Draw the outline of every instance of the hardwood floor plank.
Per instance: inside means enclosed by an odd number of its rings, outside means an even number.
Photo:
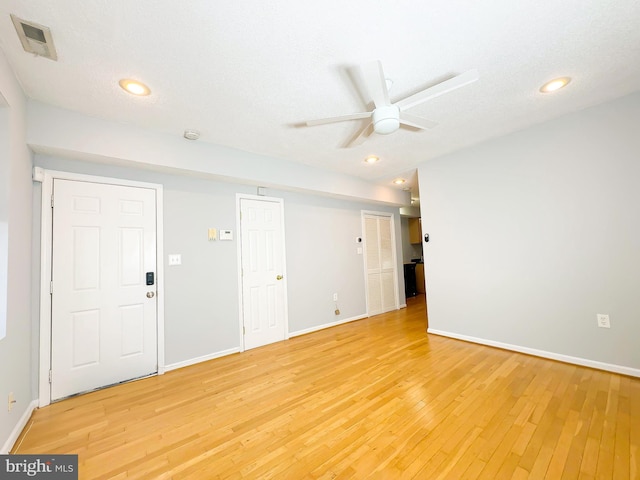
[[[640,383],[634,379],[630,379],[629,384],[629,400],[630,422],[630,455],[629,459],[630,463],[630,474],[629,478],[636,479],[640,479],[640,401],[638,400],[640,397]]]
[[[238,354],[234,354],[167,373],[61,401],[34,412],[12,453],[78,453],[80,479],[296,479],[363,479],[592,478],[639,478],[640,418],[640,380],[426,334],[424,298],[409,299],[409,308],[335,327]]]

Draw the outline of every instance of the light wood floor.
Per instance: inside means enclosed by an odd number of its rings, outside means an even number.
[[[241,479],[353,479],[567,478],[640,479],[640,380],[425,334],[425,307],[419,296],[407,309],[336,327],[239,354],[232,355],[154,377],[69,399],[36,411],[12,453],[78,453],[82,479]]]

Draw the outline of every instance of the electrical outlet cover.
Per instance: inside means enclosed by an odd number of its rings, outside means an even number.
[[[607,314],[597,314],[597,321],[598,327],[603,328],[610,328],[610,322],[609,315]]]

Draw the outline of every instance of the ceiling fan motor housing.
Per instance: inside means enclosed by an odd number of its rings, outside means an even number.
[[[389,134],[394,132],[399,129],[400,123],[399,119],[400,115],[400,112],[398,107],[394,105],[383,105],[375,109],[372,116],[374,131],[379,134]]]

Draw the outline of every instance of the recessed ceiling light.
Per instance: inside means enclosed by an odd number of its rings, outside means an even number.
[[[373,164],[379,161],[380,160],[379,157],[378,157],[374,155],[368,155],[370,156],[366,157],[364,161],[369,164]]]
[[[393,181],[394,184],[399,185],[403,184],[407,181],[406,180],[402,178],[398,178]]]
[[[123,79],[119,81],[119,86],[129,93],[139,96],[145,96],[150,94],[150,89],[144,84],[138,81],[130,79]]]
[[[540,92],[545,93],[550,93],[558,90],[564,87],[571,81],[571,77],[562,77],[550,81],[546,83],[540,88]]]

